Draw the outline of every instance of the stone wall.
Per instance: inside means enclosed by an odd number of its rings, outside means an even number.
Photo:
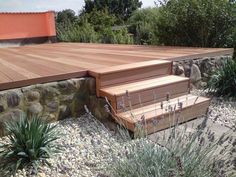
[[[21,88],[10,90],[0,91],[0,136],[4,135],[4,122],[15,119],[19,118],[20,114],[25,113],[32,115],[37,114],[42,116],[42,118],[49,122],[55,121],[66,118],[71,117],[78,117],[85,113],[84,105],[87,105],[90,111],[98,118],[103,119],[109,116],[105,111],[104,106],[106,104],[104,99],[98,98],[96,96],[95,79],[88,77],[86,78],[72,79],[63,81],[55,82],[44,84],[39,84]]]
[[[96,97],[95,79],[91,77],[79,78],[62,81],[43,84],[38,84],[11,90],[0,91],[0,136],[4,135],[4,122],[15,119],[18,119],[22,113],[26,113],[29,115],[40,115],[45,120],[49,122],[55,121],[70,117],[78,117],[85,113],[84,105],[86,105],[93,115],[99,119],[106,120],[109,116],[104,107],[106,103],[105,99]],[[207,78],[212,71],[219,66],[226,60],[231,59],[231,57],[223,56],[222,57],[206,58],[191,60],[186,60],[174,62],[173,69],[174,74],[182,76],[190,77],[191,81],[195,87],[200,87],[206,85]]]
[[[222,63],[228,60],[233,58],[230,56],[219,56],[217,57],[212,57],[202,58],[191,60],[186,60],[178,61],[173,63],[173,73],[176,75],[182,76],[189,77],[191,81],[193,87],[199,88],[204,87],[207,85],[207,81],[212,72],[218,67],[222,65]]]

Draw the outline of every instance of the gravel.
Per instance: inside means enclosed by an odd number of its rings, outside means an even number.
[[[68,119],[58,122],[58,128],[62,136],[54,143],[58,143],[61,148],[61,152],[53,156],[49,161],[52,166],[50,167],[46,165],[40,166],[38,176],[41,177],[93,177],[98,176],[102,177],[104,171],[106,166],[111,162],[112,158],[112,154],[116,154],[122,147],[123,140],[118,135],[114,135],[114,133],[107,130],[101,123],[97,121],[93,118],[88,115],[85,115],[81,117],[76,119]],[[17,177],[34,176],[34,171],[31,169],[25,169],[27,170],[18,171]]]
[[[236,129],[236,102],[234,101],[228,101],[223,98],[212,97],[212,100],[209,109],[209,113],[208,115],[210,119],[214,122],[231,129]],[[203,90],[194,90],[193,89],[192,94],[200,96],[208,96],[209,98],[209,95],[207,95],[207,91]]]
[[[124,147],[126,142],[119,136],[105,128],[102,124],[92,117],[88,115],[85,115],[79,118],[73,118],[64,120],[57,122],[59,130],[61,134],[60,139],[56,141],[62,149],[60,153],[54,155],[49,161],[52,165],[51,167],[44,165],[40,166],[38,176],[41,177],[107,177],[103,174],[106,170],[106,166],[111,164],[114,154],[119,154],[119,151]],[[235,118],[236,114],[236,103],[217,98],[213,98],[209,110],[209,118],[215,122],[230,128],[235,128],[236,122]],[[17,176],[19,177],[34,176],[34,171],[31,169],[26,169],[18,172]],[[200,90],[195,90],[191,93],[201,96],[205,96],[207,92]],[[0,143],[8,140],[5,138],[0,139]]]

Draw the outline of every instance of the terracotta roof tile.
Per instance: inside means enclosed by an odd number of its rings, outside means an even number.
[[[0,12],[0,14],[39,14],[51,12],[55,12],[53,11],[49,10],[51,11],[36,12]]]

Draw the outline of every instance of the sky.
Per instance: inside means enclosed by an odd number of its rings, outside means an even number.
[[[0,0],[0,12],[24,12],[41,11],[45,11],[50,10],[59,11],[65,9],[72,9],[76,12],[77,12],[82,9],[82,8],[84,4],[84,0]],[[154,0],[142,0],[143,4],[142,8],[143,7],[147,7],[154,6]]]

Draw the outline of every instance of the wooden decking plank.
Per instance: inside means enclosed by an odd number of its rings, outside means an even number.
[[[128,121],[135,123],[135,122],[140,121],[140,119],[144,113],[147,120],[152,118],[156,116],[160,116],[167,112],[165,110],[161,109],[160,103],[156,103],[151,105],[145,106],[141,108],[135,109],[130,111],[122,113],[119,113],[119,116],[127,120]],[[167,101],[162,104],[164,104],[164,108],[168,105],[173,105],[171,106],[177,105],[178,101],[178,100],[183,103],[183,108],[190,107],[196,104],[198,104],[205,101],[209,101],[209,99],[207,98],[195,96],[191,95],[182,96],[181,97],[170,100],[170,103],[167,103]],[[181,109],[177,108],[176,107],[176,112]],[[131,117],[131,112],[134,116],[135,117]],[[186,97],[188,96],[188,100],[186,102]]]
[[[28,56],[32,56],[40,59],[51,61],[63,64],[68,64],[72,66],[78,66],[82,68],[87,68],[87,67],[89,68],[104,67],[107,65],[100,65],[87,62],[83,62],[83,61],[76,60],[65,58],[60,58],[62,57],[56,58],[49,57],[33,54],[28,54]]]
[[[21,67],[19,67],[19,66],[12,63],[4,60],[5,59],[0,58],[0,62],[3,67],[11,68],[11,69],[16,71],[25,77],[28,78],[40,77],[40,75],[34,73]]]
[[[129,56],[127,60],[127,56],[124,54],[115,55],[110,53],[102,53],[104,52],[97,53],[89,52],[85,50],[80,50],[79,52],[68,50],[59,49],[55,50],[49,50],[47,53],[48,56],[52,57],[59,56],[57,55],[68,57],[68,56],[75,57],[72,59],[79,59],[77,58],[83,59],[90,62],[91,63],[102,63],[108,65],[106,66],[123,64],[141,61],[150,60],[150,57],[146,57],[146,58],[139,56],[140,57],[134,56]],[[45,50],[41,49],[33,49],[37,54],[38,50],[41,50],[41,55],[45,56]],[[29,51],[32,51],[32,49],[30,50],[29,48]]]
[[[149,60],[151,61],[139,62],[133,63],[121,65],[111,67],[101,68],[95,69],[90,72],[92,72],[100,74],[107,74],[117,72],[119,72],[123,70],[131,70],[135,69],[142,68],[155,65],[170,64],[170,62],[169,61],[159,60]]]
[[[66,80],[64,79],[78,78],[87,76],[87,71],[85,70],[81,70],[77,72],[76,72],[60,74],[57,75],[45,76],[37,78],[26,79],[14,81],[12,83],[12,81],[1,83],[0,84],[0,90],[3,90],[8,89],[21,87],[30,85],[35,84],[45,83],[55,81]]]
[[[0,71],[0,84],[3,83],[8,82],[13,80],[8,76],[1,70]]]
[[[9,58],[9,57],[4,56],[1,58],[7,62],[10,62],[15,64],[17,66],[34,74],[36,75],[31,77],[40,77],[40,76],[56,74],[59,72],[63,72],[62,70],[60,71],[56,69],[51,68],[49,65],[49,62],[47,65],[43,65],[38,62],[31,60],[26,56],[14,55],[14,56]]]
[[[114,86],[103,88],[100,90],[106,93],[114,95],[119,95],[124,94],[127,92],[125,91],[133,92],[143,90],[148,88],[149,89],[162,86],[176,82],[188,81],[189,79],[187,78],[175,76],[169,75],[171,76],[166,76],[158,78],[148,79],[141,81],[131,82],[133,83],[122,84],[115,86]]]
[[[0,66],[0,82],[8,83],[10,89],[13,80],[19,84],[15,85],[23,85],[18,83],[22,80],[25,81],[21,83],[29,84],[32,82],[28,82],[24,79],[35,79],[42,78],[37,81],[42,82],[45,77],[53,78],[57,81],[57,76],[65,74],[67,76],[75,76],[73,73],[84,75],[87,71],[99,68],[111,68],[115,69],[119,65],[136,63],[155,59],[172,60],[172,61],[184,59],[199,58],[220,55],[232,55],[233,49],[200,48],[196,48],[156,46],[119,45],[101,44],[68,43],[57,43],[53,44],[32,45],[20,47],[0,48],[0,57],[4,65]]]

